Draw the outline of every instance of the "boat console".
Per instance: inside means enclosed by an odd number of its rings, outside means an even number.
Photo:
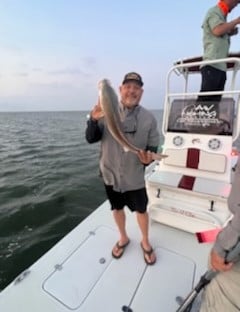
[[[162,132],[164,136],[164,141],[162,152],[169,156],[160,162],[156,162],[151,172],[147,175],[146,180],[149,197],[149,213],[152,220],[192,233],[218,228],[222,228],[231,217],[227,204],[227,199],[230,193],[234,170],[238,155],[232,153],[233,146],[239,135],[239,100],[240,90],[235,88],[236,78],[240,65],[240,54],[230,54],[229,58],[216,61],[203,61],[201,57],[188,59],[176,62],[168,73],[162,127]],[[198,84],[195,83],[195,88],[200,89],[200,69],[202,65],[220,62],[227,62],[228,74],[228,84],[224,91],[201,92],[190,89],[190,79],[195,78],[198,73]],[[176,78],[183,81],[183,92],[172,92],[172,80],[175,80],[174,91],[177,83]],[[221,95],[221,100],[217,101],[210,98],[215,95]]]

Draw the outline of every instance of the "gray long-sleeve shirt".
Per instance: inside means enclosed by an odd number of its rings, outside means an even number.
[[[142,188],[145,186],[144,171],[145,166],[141,163],[137,155],[131,152],[126,152],[118,142],[113,138],[108,129],[103,118],[97,122],[90,119],[87,123],[86,134],[86,138],[89,143],[93,143],[101,140],[100,167],[101,172],[105,184],[109,185],[113,185],[115,191],[123,192]],[[159,143],[159,133],[156,120],[152,113],[140,106],[137,106],[132,109],[125,109],[125,117],[121,126],[123,132],[129,142],[141,149],[146,150],[157,151]]]
[[[225,257],[227,252],[233,248],[237,244],[240,239],[240,157],[237,163],[234,180],[232,186],[231,192],[228,201],[228,205],[230,210],[233,214],[233,218],[231,220],[227,225],[218,235],[215,243],[213,248],[220,256]]]

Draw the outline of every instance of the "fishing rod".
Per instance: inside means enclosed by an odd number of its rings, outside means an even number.
[[[202,289],[218,274],[218,271],[214,271],[211,269],[205,272],[201,277],[198,283],[194,288],[184,300],[180,306],[176,311],[177,312],[190,312],[193,302]],[[240,242],[238,242],[236,246],[229,252],[226,258],[226,262],[236,262],[239,260],[240,254]]]

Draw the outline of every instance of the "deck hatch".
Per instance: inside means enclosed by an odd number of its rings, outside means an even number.
[[[45,281],[43,285],[44,291],[60,304],[65,307],[64,311],[73,310],[79,312],[107,311],[105,312],[120,311],[123,306],[133,307],[133,311],[142,312],[144,311],[159,312],[159,306],[164,307],[171,303],[176,307],[175,297],[180,296],[190,291],[192,287],[195,274],[195,265],[193,261],[183,256],[157,246],[156,251],[158,260],[154,266],[147,266],[143,258],[143,254],[139,242],[132,239],[122,258],[118,260],[112,258],[111,253],[112,247],[119,237],[117,231],[101,225],[96,231],[80,244],[78,248],[61,263]]]
[[[83,242],[79,246],[72,254],[68,256],[62,264],[55,266],[56,270],[46,279],[43,285],[43,289],[49,294],[64,305],[70,309],[77,309],[84,301],[103,274],[106,269],[112,261],[112,259],[110,251],[115,241],[116,237],[115,231],[110,228],[102,226],[95,231],[89,234],[88,238]]]
[[[184,297],[192,290],[195,274],[195,265],[193,261],[183,256],[162,248],[156,248],[156,252],[158,259],[156,265],[147,268],[140,285],[131,305],[132,311],[149,311],[153,312],[166,311],[175,311],[179,306],[176,297]]]

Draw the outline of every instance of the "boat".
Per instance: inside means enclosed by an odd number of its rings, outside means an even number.
[[[145,178],[149,199],[148,208],[150,220],[150,238],[158,260],[153,266],[145,264],[140,244],[141,237],[134,215],[127,210],[127,229],[131,241],[121,259],[114,259],[111,254],[112,247],[118,239],[118,233],[111,214],[109,202],[105,201],[91,214],[32,265],[15,278],[0,294],[0,312],[65,312],[69,311],[84,312],[93,312],[97,311],[114,312],[122,311],[129,312],[171,312],[176,311],[207,269],[208,256],[216,235],[227,223],[231,217],[227,204],[227,199],[231,190],[235,166],[239,155],[235,145],[239,135],[240,123],[239,98],[240,90],[236,88],[236,79],[240,66],[240,54],[235,54],[221,60],[228,63],[229,87],[220,92],[205,92],[206,95],[222,94],[220,103],[198,101],[199,91],[191,91],[190,79],[200,74],[200,65],[208,63],[213,63],[218,61],[203,61],[201,57],[190,58],[175,62],[167,74],[162,129],[164,141],[161,151],[169,156],[161,161],[155,161],[146,168]]]

